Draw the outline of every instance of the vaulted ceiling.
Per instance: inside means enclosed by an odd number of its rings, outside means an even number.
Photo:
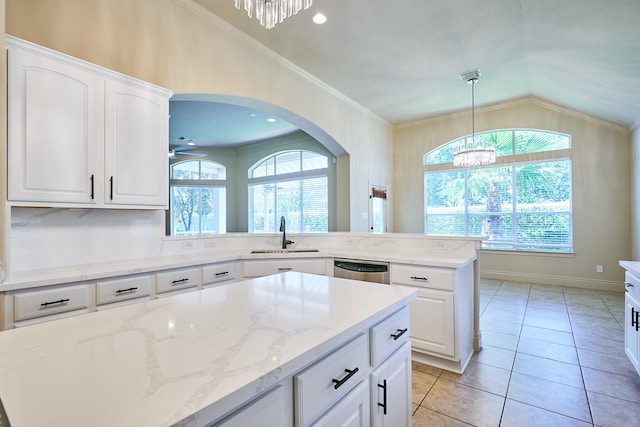
[[[481,70],[482,76],[476,87],[476,106],[481,106],[532,96],[631,128],[640,125],[640,0],[488,0],[481,2],[470,0],[315,0],[312,7],[268,30],[234,6],[234,0],[194,0],[199,4],[295,65],[391,123],[397,124],[470,108],[470,89],[458,77],[458,73],[477,68]],[[329,20],[323,25],[313,24],[312,18],[316,12],[323,12]]]

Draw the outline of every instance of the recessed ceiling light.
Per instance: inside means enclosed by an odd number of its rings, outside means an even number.
[[[186,144],[190,146],[194,146],[196,145],[195,142],[191,141],[190,141]]]
[[[271,117],[266,120],[271,123],[277,122],[276,121],[276,119],[272,117]]]
[[[249,116],[252,117],[256,117],[256,114],[252,112],[253,113],[249,113]]]
[[[313,22],[317,24],[323,24],[327,21],[327,17],[323,14],[321,13],[317,13],[313,18]]]

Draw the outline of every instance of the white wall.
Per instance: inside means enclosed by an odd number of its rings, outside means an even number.
[[[476,110],[476,132],[507,128],[534,128],[572,134],[573,220],[574,255],[538,255],[481,251],[481,273],[483,277],[621,290],[621,284],[624,278],[623,271],[618,265],[618,260],[631,258],[631,143],[630,132],[622,127],[531,98]],[[466,111],[399,126],[394,130],[394,194],[395,232],[423,233],[423,180],[425,168],[422,164],[424,154],[444,143],[470,133],[470,113]],[[596,273],[596,264],[604,265],[604,273]]]

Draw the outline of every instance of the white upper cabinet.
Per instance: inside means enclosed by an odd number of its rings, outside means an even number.
[[[168,204],[168,113],[169,91],[24,41],[7,36],[8,88],[7,92],[8,136],[8,200],[15,205],[164,209]]]
[[[168,97],[164,94],[149,90],[134,82],[106,80],[105,88],[105,203],[166,207],[168,202]]]
[[[9,180],[8,194],[10,200],[91,203],[96,201],[91,179],[95,179],[98,172],[97,151],[97,142],[100,138],[99,120],[101,99],[100,80],[92,73],[49,58],[14,49],[8,49],[8,100],[7,104],[8,124],[8,162]]]

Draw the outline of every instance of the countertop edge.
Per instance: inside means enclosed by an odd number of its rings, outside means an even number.
[[[396,253],[388,255],[365,250],[349,252],[343,249],[319,249],[318,252],[299,252],[256,254],[247,253],[222,254],[216,253],[193,256],[172,256],[145,258],[128,261],[78,266],[72,266],[26,272],[14,272],[5,283],[0,284],[0,292],[26,289],[45,286],[68,284],[114,278],[121,276],[150,273],[162,270],[168,270],[180,268],[199,267],[209,264],[249,260],[288,258],[346,258],[433,266],[447,268],[462,268],[476,260],[478,255],[466,256],[448,256],[448,254],[420,253]]]

